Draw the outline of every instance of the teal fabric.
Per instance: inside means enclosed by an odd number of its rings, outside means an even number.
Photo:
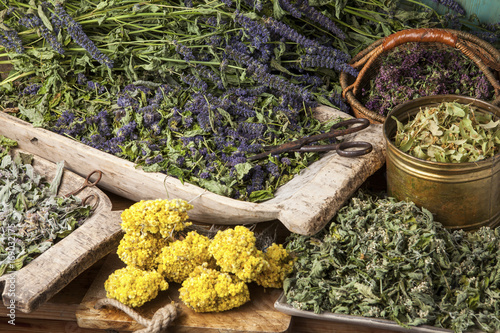
[[[500,0],[454,0],[458,3],[463,7],[469,17],[472,14],[476,14],[482,23],[490,23],[492,24],[500,22]],[[436,2],[429,0],[421,0],[421,2],[426,4],[436,10],[440,13],[446,13],[448,9],[440,4],[439,6]]]

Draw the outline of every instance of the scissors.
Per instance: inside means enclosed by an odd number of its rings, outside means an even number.
[[[88,187],[91,187],[96,186],[101,179],[102,177],[102,172],[99,170],[93,170],[85,179],[83,185],[79,188],[65,195],[68,197],[72,195],[75,195],[84,189]],[[93,182],[90,181],[90,179],[93,174],[97,174],[98,176],[98,178]]]
[[[334,124],[328,132],[299,139],[279,145],[273,146],[268,146],[264,147],[264,152],[249,157],[248,160],[255,160],[264,158],[270,155],[277,155],[286,152],[321,152],[335,150],[340,156],[349,157],[355,157],[367,154],[372,151],[373,147],[371,143],[362,141],[341,142],[337,144],[323,145],[308,145],[308,144],[326,139],[332,139],[338,136],[342,136],[360,131],[368,127],[370,124],[369,120],[364,118],[354,118]],[[355,150],[347,150],[350,148],[360,148]],[[349,127],[348,126],[358,124],[358,126]],[[348,127],[343,129],[337,129],[341,127]]]

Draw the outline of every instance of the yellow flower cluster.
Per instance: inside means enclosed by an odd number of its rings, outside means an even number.
[[[162,275],[155,270],[157,264],[156,260],[161,250],[166,247],[173,238],[174,231],[180,231],[192,224],[188,219],[187,211],[194,207],[183,200],[178,199],[170,200],[157,200],[141,201],[132,205],[121,214],[122,222],[121,226],[125,234],[118,247],[117,253],[121,260],[128,265],[124,268],[117,270],[109,276],[105,284],[105,288],[108,297],[113,298],[129,306],[137,307],[156,297],[159,290],[168,290],[168,284]]]
[[[162,238],[160,234],[153,234],[147,233],[137,237],[136,234],[132,234],[126,233],[120,242],[117,251],[117,253],[121,260],[128,265],[132,265],[142,269],[146,269],[153,268],[155,264],[155,260],[161,250],[168,242]]]
[[[292,271],[293,261],[286,250],[282,245],[272,244],[265,253],[256,248],[256,239],[253,232],[244,226],[238,226],[218,231],[212,240],[191,230],[184,239],[176,239],[176,232],[184,230],[189,225],[187,211],[193,207],[183,200],[175,199],[171,201],[165,200],[154,200],[137,202],[122,213],[122,228],[125,234],[119,245],[117,252],[122,261],[127,264],[126,268],[115,271],[104,284],[109,298],[114,298],[127,305],[135,307],[140,306],[155,297],[159,290],[167,290],[169,282],[183,283],[180,289],[180,298],[187,305],[198,312],[216,312],[228,310],[239,306],[250,300],[247,283],[254,282],[267,288],[281,288],[285,277]]]
[[[210,245],[209,250],[211,254],[216,260],[217,264],[223,272],[233,273],[240,279],[246,282],[252,282],[256,277],[268,264],[264,258],[264,254],[256,248],[255,243],[256,240],[253,232],[243,226],[237,226],[233,229],[228,229],[217,232]]]
[[[121,226],[124,231],[129,234],[134,234],[137,236],[147,233],[155,234],[160,233],[162,237],[167,238],[171,236],[174,231],[181,231],[186,227],[192,224],[191,222],[186,222],[188,218],[187,211],[194,207],[185,201],[180,199],[166,200],[157,199],[137,202],[127,209],[122,212],[121,216],[122,222]]]
[[[273,243],[264,253],[264,257],[268,264],[255,278],[256,283],[266,288],[282,288],[285,277],[291,273],[293,269],[294,261],[286,249],[280,244]]]
[[[169,286],[160,274],[154,271],[146,271],[133,266],[127,266],[124,268],[117,270],[109,276],[105,283],[105,289],[107,292],[107,297],[115,299],[126,305],[133,307],[138,307],[150,300],[155,298],[160,290],[166,290]]]
[[[182,283],[196,267],[206,262],[213,268],[215,267],[215,263],[208,250],[210,243],[210,239],[191,230],[183,240],[178,240],[171,243],[163,248],[157,258],[156,261],[158,265],[157,270],[160,273],[169,281],[180,283]]]
[[[242,305],[250,300],[249,290],[247,284],[230,274],[213,269],[208,268],[205,264],[197,267],[182,284],[182,286],[179,290],[180,294],[180,299],[188,306],[197,312],[219,312],[228,310]]]

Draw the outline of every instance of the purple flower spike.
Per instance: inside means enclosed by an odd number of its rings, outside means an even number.
[[[340,30],[334,22],[315,8],[308,5],[306,1],[303,1],[299,8],[309,19],[319,24],[334,34],[341,39],[344,40],[346,36],[342,30]]]
[[[57,16],[61,24],[65,27],[72,38],[75,42],[89,52],[93,58],[99,62],[99,63],[104,64],[110,68],[114,67],[113,66],[113,62],[105,55],[100,51],[85,33],[82,28],[80,24],[75,21],[64,9],[62,5],[58,3],[55,7]]]
[[[456,12],[461,15],[466,15],[466,13],[462,6],[459,4],[454,0],[433,0],[434,2],[442,5]]]
[[[64,54],[64,51],[61,44],[57,41],[57,37],[49,31],[47,27],[43,23],[39,17],[32,14],[29,14],[19,20],[19,23],[27,28],[33,28],[33,29],[37,28],[41,34],[54,50],[60,54]]]
[[[21,54],[24,52],[24,48],[22,44],[22,42],[17,33],[15,30],[0,30],[3,34],[2,36],[0,33],[0,45],[4,46],[6,49],[13,50],[17,53]]]

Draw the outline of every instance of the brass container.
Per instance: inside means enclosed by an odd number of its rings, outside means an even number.
[[[416,99],[400,105],[394,108],[385,121],[383,127],[387,150],[386,161],[388,194],[400,200],[406,200],[413,201],[417,206],[426,208],[434,214],[435,221],[442,223],[447,229],[455,229],[474,230],[484,226],[494,227],[500,224],[500,153],[489,159],[476,162],[458,163],[450,163],[432,162],[420,159],[403,152],[396,147],[393,140],[397,130],[397,124],[393,117],[405,124],[419,112],[420,108],[436,106],[441,103],[454,101],[464,104],[472,104],[480,112],[490,112],[500,119],[500,108],[486,102],[472,98],[453,95],[435,95]]]

